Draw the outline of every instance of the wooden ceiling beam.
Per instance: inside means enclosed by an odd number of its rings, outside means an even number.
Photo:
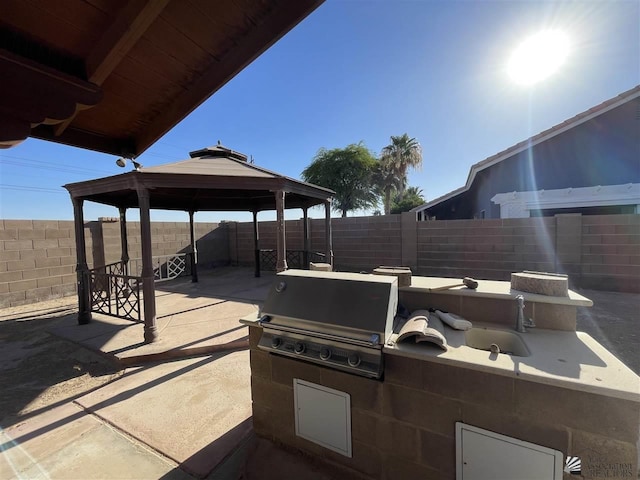
[[[86,62],[87,73],[89,81],[101,85],[142,36],[164,9],[170,0],[132,0],[125,5],[115,21],[107,30],[88,56]]]
[[[73,126],[67,129],[63,136],[57,136],[54,131],[55,125],[41,124],[31,129],[31,137],[77,147],[79,145],[83,148],[120,156],[131,157],[136,148],[133,139],[127,138],[114,138],[94,132],[89,132],[78,129]]]
[[[115,20],[103,35],[89,54],[85,62],[88,81],[101,86],[104,82],[162,12],[170,0],[133,0],[126,3]],[[55,128],[55,136],[61,135],[72,122],[79,109],[73,115]]]

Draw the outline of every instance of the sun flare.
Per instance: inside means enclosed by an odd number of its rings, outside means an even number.
[[[569,52],[569,39],[565,33],[555,30],[547,30],[538,33],[528,38],[515,49],[510,58],[507,69],[509,75],[514,82],[523,85],[532,85],[545,79],[557,71],[565,61]]]

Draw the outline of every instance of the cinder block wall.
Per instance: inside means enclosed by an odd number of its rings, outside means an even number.
[[[72,221],[10,220],[2,220],[0,226],[0,307],[5,307],[33,303],[43,299],[60,297],[73,294],[76,287],[75,266],[76,262],[75,251],[74,225]]]
[[[619,215],[585,216],[578,214],[567,214],[539,218],[434,221],[416,222],[411,214],[385,216],[341,218],[332,219],[334,263],[336,269],[346,271],[370,270],[381,265],[409,265],[415,274],[456,278],[467,276],[496,280],[510,280],[511,272],[524,270],[545,271],[569,274],[572,288],[589,288],[614,291],[640,292],[640,215]],[[229,231],[231,263],[243,265],[253,265],[253,223],[235,223]],[[303,220],[286,221],[287,250],[302,249]],[[325,252],[324,219],[310,220],[311,249],[320,252]],[[260,222],[260,248],[276,249],[276,222]]]
[[[334,262],[336,269],[346,271],[370,270],[380,265],[400,265],[402,260],[401,216],[397,215],[392,216],[350,217],[332,219]],[[253,223],[235,223],[230,227],[229,234],[230,249],[232,263],[242,265],[254,265]],[[286,244],[287,250],[302,250],[304,244],[303,233],[304,229],[303,220],[285,221]],[[326,248],[325,239],[325,219],[312,219],[309,223],[310,249],[324,254]],[[259,222],[260,249],[276,249],[276,222]]]
[[[462,277],[467,276],[497,280],[510,280],[511,272],[526,270],[555,272],[557,267],[555,256],[556,232],[556,217],[546,217],[544,218],[433,221],[418,222],[418,273],[422,275],[452,277]]]
[[[532,270],[568,273],[573,287],[640,293],[640,215],[611,215],[597,216],[563,215],[542,218],[435,221],[416,222],[410,214],[386,216],[338,218],[332,220],[334,260],[336,269],[346,271],[370,270],[381,265],[408,265],[416,274],[460,278],[466,276],[497,280],[509,280],[511,271]],[[0,220],[0,308],[73,294],[75,290],[75,245],[73,221]],[[251,222],[231,223],[196,223],[200,264],[205,267],[222,264],[254,265],[253,226]],[[85,226],[88,263],[92,266],[115,262],[120,258],[119,222],[87,222]],[[153,254],[162,255],[187,251],[189,244],[189,227],[187,222],[153,222],[152,227]],[[303,220],[286,221],[287,249],[303,250]],[[324,218],[309,221],[311,250],[325,252]],[[276,249],[276,222],[259,222],[260,248]],[[141,257],[139,222],[128,222],[129,257]]]
[[[640,278],[640,215],[605,215],[601,216],[582,216],[580,227],[582,241],[580,254],[581,272],[581,287],[617,291],[640,292],[639,282]]]
[[[614,478],[636,478],[638,466],[637,461],[638,423],[640,419],[640,407],[636,402],[427,361],[385,354],[384,382],[371,380],[310,363],[267,353],[257,348],[261,328],[249,327],[254,431],[260,436],[303,452],[325,462],[345,468],[341,476],[350,479],[356,472],[369,478],[394,479],[455,479],[455,422],[462,422],[561,451],[565,455],[581,457],[584,478],[597,478],[605,465],[615,465],[621,473]],[[296,435],[293,384],[294,377],[350,394],[353,458],[345,457]]]
[[[74,295],[76,290],[76,255],[74,221],[0,220],[0,308],[23,305],[54,298]],[[90,268],[118,261],[121,255],[120,222],[85,222],[85,231],[87,259]],[[229,244],[226,225],[214,223],[195,223],[199,263],[203,268],[229,263]],[[153,222],[152,227],[152,246],[154,255],[165,255],[189,251],[189,224],[182,222]],[[141,258],[140,231],[140,222],[127,222],[129,253],[130,259]]]
[[[225,224],[211,223],[195,223],[196,243],[199,264],[204,267],[228,263],[229,253],[229,244]],[[153,256],[159,256],[190,252],[190,241],[189,224],[185,222],[152,222],[151,228]],[[120,224],[117,220],[116,222],[94,222],[102,226],[101,235],[97,235],[97,239],[102,239],[102,248],[95,249],[98,255],[104,254],[104,258],[94,258],[93,265],[98,265],[112,263],[118,261],[121,255]],[[127,231],[129,255],[130,259],[141,258],[140,222],[127,222]]]

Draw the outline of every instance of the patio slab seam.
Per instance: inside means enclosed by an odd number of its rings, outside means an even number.
[[[180,468],[180,463],[174,459],[158,450],[135,435],[121,428],[116,424],[89,407],[86,407],[81,404],[76,399],[71,402],[83,412],[88,415],[95,418],[101,423],[105,425],[118,434],[122,436],[131,442],[146,450],[162,460],[172,465],[176,468]]]

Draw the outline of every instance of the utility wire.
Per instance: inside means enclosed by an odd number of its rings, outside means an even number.
[[[62,194],[67,193],[61,188],[57,189],[53,188],[42,187],[23,185],[4,184],[0,184],[0,188],[8,190],[27,191],[31,191],[45,193],[53,193]]]
[[[49,162],[30,158],[1,154],[0,157],[0,163],[25,167],[37,168],[41,168],[70,173],[98,173],[102,174],[107,173],[113,173],[106,170],[101,170],[93,169],[71,165],[53,165]]]
[[[174,148],[183,152],[188,153],[188,151],[189,149],[182,146],[180,146],[163,141],[159,141],[158,143],[157,141],[157,145],[164,145],[169,147]]]

